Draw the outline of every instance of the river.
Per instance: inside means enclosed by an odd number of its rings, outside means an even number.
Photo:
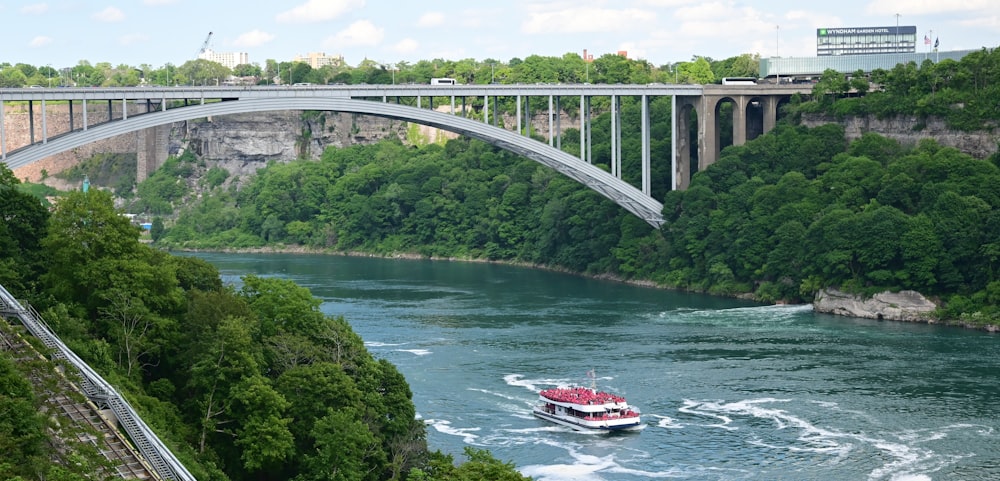
[[[310,289],[326,314],[346,317],[373,355],[393,362],[410,383],[418,415],[428,423],[428,445],[462,460],[465,445],[487,450],[538,481],[679,479],[686,480],[1000,480],[1000,336],[948,327],[838,317],[814,313],[809,306],[765,306],[742,301],[632,286],[539,270],[491,264],[287,254],[197,254],[219,268],[226,282],[238,284],[244,274],[284,277]],[[634,433],[580,433],[542,421],[530,415],[538,390],[562,384],[585,384],[592,369],[600,389],[621,394],[641,410],[645,429]]]

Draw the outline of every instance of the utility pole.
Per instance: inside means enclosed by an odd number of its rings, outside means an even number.
[[[776,25],[776,49],[775,54],[776,62],[779,57],[779,48],[780,44],[779,39],[780,25]],[[776,78],[776,85],[780,85],[780,75],[777,71],[775,72]]]

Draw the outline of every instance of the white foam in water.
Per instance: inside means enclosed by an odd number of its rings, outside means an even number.
[[[374,341],[366,341],[364,343],[366,347],[387,347],[404,345],[404,343],[389,343]]]
[[[500,393],[479,388],[467,388],[467,390],[472,391],[480,392],[512,401],[522,401],[523,398],[512,396],[502,393]]]
[[[475,444],[479,436],[473,433],[480,430],[480,428],[456,428],[452,427],[450,421],[444,420],[437,420],[429,419],[424,422],[430,425],[436,430],[444,434],[452,435],[462,437],[464,442],[467,444]]]
[[[882,466],[874,469],[869,475],[869,479],[878,480],[887,479],[893,481],[931,481],[931,477],[923,473],[934,472],[955,461],[954,457],[944,457],[919,444],[946,438],[950,430],[975,428],[971,425],[957,424],[941,428],[910,431],[894,435],[896,440],[859,433],[849,433],[817,426],[784,410],[767,406],[776,403],[789,403],[791,399],[761,398],[728,403],[722,402],[697,402],[685,400],[685,405],[678,410],[683,412],[722,419],[726,424],[718,427],[729,429],[739,429],[730,426],[730,416],[746,416],[774,421],[777,430],[792,428],[800,430],[797,439],[801,444],[783,446],[756,439],[753,444],[779,450],[794,452],[812,452],[836,455],[840,459],[844,459],[853,451],[863,449],[874,449],[883,455],[875,457],[887,460]],[[832,409],[836,406],[824,406]]]
[[[717,427],[729,430],[736,430],[737,428],[728,425],[733,421],[729,417],[713,413],[714,412],[701,411],[694,408],[701,407],[706,407],[711,409],[718,404],[714,403],[703,403],[687,400],[683,400],[684,404],[678,411],[691,414],[719,419],[723,424],[711,424],[706,426],[713,427]]]
[[[675,423],[675,420],[667,416],[660,415],[654,414],[643,414],[645,416],[657,419],[656,426],[658,427],[672,429],[680,429],[684,427],[684,425],[679,423]]]
[[[418,356],[422,356],[431,354],[431,351],[426,349],[398,349],[395,351],[402,352],[406,352],[414,354]]]
[[[564,386],[572,384],[576,384],[580,381],[571,381],[564,379],[523,379],[524,376],[520,374],[509,374],[504,376],[504,380],[508,385],[522,387],[536,393],[540,390],[538,387],[539,385],[548,386]]]

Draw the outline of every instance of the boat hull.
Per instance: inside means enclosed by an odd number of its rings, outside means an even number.
[[[533,413],[536,417],[564,426],[580,431],[628,431],[639,430],[644,427],[638,417],[624,419],[610,420],[601,420],[589,421],[569,416],[562,416],[549,413],[537,408],[533,408]]]

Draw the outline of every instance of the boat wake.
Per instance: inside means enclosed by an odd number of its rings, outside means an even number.
[[[745,430],[752,432],[748,442],[757,446],[795,456],[803,456],[815,462],[815,458],[804,454],[825,455],[827,459],[820,463],[832,468],[842,463],[860,465],[873,462],[869,474],[869,480],[931,480],[926,473],[934,473],[972,454],[943,454],[935,452],[932,442],[947,438],[950,432],[966,430],[981,430],[987,426],[963,424],[898,432],[847,432],[831,426],[820,426],[783,407],[788,405],[792,410],[803,405],[792,399],[762,398],[731,402],[685,400],[679,411],[686,414],[707,419],[708,423],[689,424],[702,428],[714,428],[732,431]],[[836,404],[828,403],[807,403],[828,411],[813,413],[819,417],[836,409]],[[760,420],[770,421],[772,429],[761,429]]]

